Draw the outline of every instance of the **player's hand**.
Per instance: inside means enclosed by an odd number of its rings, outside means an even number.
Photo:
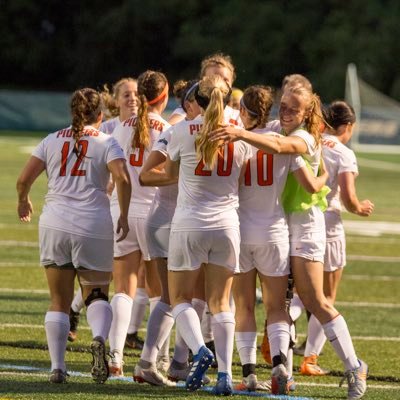
[[[116,233],[119,234],[122,230],[121,236],[115,241],[118,242],[119,242],[123,240],[127,237],[129,231],[129,227],[127,217],[124,217],[120,216],[118,220],[117,228]]]
[[[30,222],[31,220],[31,216],[33,213],[33,207],[31,202],[29,199],[25,201],[19,201],[18,203],[17,210],[20,221],[25,222]]]
[[[360,202],[360,208],[358,214],[358,215],[363,216],[370,216],[372,213],[374,209],[374,204],[369,200],[367,199]]]
[[[233,125],[222,125],[221,127],[216,129],[216,130],[209,132],[209,137],[211,141],[218,141],[220,140],[224,142],[233,142],[241,139],[244,130]]]

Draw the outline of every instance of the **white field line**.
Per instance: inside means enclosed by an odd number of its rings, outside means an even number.
[[[349,260],[356,261],[362,261],[379,262],[400,263],[400,257],[392,256],[378,256],[358,255],[347,255],[347,259]]]
[[[363,236],[371,236],[375,237],[380,236],[384,234],[389,234],[400,235],[400,223],[393,222],[379,221],[363,221],[343,220],[345,231],[348,234],[353,234]]]
[[[396,163],[389,162],[369,159],[357,157],[357,162],[359,166],[366,167],[374,169],[377,169],[389,171],[399,171],[400,173],[400,165]]]
[[[6,240],[0,240],[0,246],[9,247],[24,247],[37,248],[39,247],[39,243],[38,242],[26,241]]]
[[[27,366],[25,370],[23,366],[4,365],[0,364],[0,369],[15,369],[12,367],[17,367],[18,371],[1,371],[0,375],[7,376],[24,376],[45,377],[47,378],[50,371],[45,370],[37,368],[37,371],[44,371],[42,372],[24,372],[27,371],[32,371],[32,367]],[[335,383],[322,383],[304,382],[300,382],[296,381],[297,386],[314,387],[326,387],[337,388],[339,384]],[[368,388],[372,389],[389,390],[399,390],[400,385],[377,385],[368,383]],[[71,377],[76,376],[84,378],[88,378],[92,379],[90,374],[72,371],[68,371]],[[125,377],[117,378],[113,377],[108,380],[120,380],[132,383],[134,378],[129,377]],[[276,396],[271,396],[266,393],[265,396],[260,397],[272,398],[276,398]],[[238,380],[234,380],[235,385],[236,384],[241,382]],[[300,397],[303,399],[310,399],[308,398]],[[345,388],[342,390],[346,390]]]

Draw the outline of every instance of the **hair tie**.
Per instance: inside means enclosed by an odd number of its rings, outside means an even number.
[[[167,95],[169,89],[168,84],[166,84],[160,95],[159,95],[155,98],[150,101],[147,101],[148,105],[152,105],[155,104]]]

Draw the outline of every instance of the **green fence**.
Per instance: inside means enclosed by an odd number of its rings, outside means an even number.
[[[69,125],[70,121],[69,103],[71,94],[63,92],[51,92],[0,90],[0,130],[12,130],[17,131],[21,130],[28,131],[43,131],[52,132]]]

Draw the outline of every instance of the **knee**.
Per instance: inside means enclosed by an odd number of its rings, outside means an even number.
[[[108,302],[109,299],[108,298],[107,294],[103,292],[101,288],[93,288],[92,290],[86,298],[84,302],[85,302],[86,309],[87,307],[91,306],[89,305],[96,301],[101,300]]]

